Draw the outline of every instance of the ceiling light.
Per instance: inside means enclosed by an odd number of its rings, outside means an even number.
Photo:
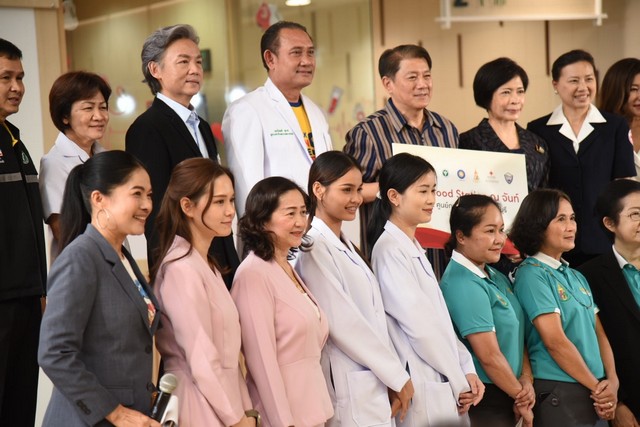
[[[311,0],[286,0],[285,3],[285,5],[290,6],[305,6],[310,4],[311,2]]]

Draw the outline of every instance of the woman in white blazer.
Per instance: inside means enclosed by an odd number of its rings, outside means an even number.
[[[415,427],[468,425],[468,408],[482,399],[484,388],[476,373],[471,355],[464,345],[457,339],[444,299],[431,265],[415,237],[417,226],[430,221],[435,200],[436,176],[434,168],[425,159],[406,153],[392,156],[383,166],[379,174],[380,192],[374,204],[372,219],[368,226],[368,240],[373,245],[372,256],[372,267],[379,281],[391,336],[402,362],[411,374],[415,390],[412,406],[405,420],[399,425]]]
[[[342,221],[354,219],[362,200],[362,173],[355,159],[341,152],[331,151],[319,156],[310,168],[309,183],[311,228],[306,235],[312,240],[312,248],[299,254],[296,268],[326,314],[329,324],[329,338],[323,350],[321,362],[335,412],[334,417],[327,422],[327,426],[395,426],[394,416],[399,411],[403,419],[413,394],[413,385],[393,346],[387,329],[386,318],[378,283],[367,263],[352,244],[341,232]]]

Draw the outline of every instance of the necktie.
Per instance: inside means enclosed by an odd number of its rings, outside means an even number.
[[[208,158],[209,154],[205,144],[198,136],[198,131],[199,119],[195,111],[192,111],[188,119],[187,120],[187,124],[191,127],[195,141],[198,146],[203,157]]]

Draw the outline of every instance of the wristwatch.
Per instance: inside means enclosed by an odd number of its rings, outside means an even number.
[[[258,411],[254,409],[250,409],[245,411],[245,415],[248,417],[250,417],[255,418],[256,422],[256,427],[260,427],[261,425],[261,419],[260,415]]]

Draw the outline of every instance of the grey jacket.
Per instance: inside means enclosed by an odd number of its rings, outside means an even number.
[[[63,426],[112,425],[103,419],[120,404],[147,413],[150,407],[151,392],[153,335],[160,319],[158,311],[149,327],[147,306],[114,249],[93,226],[88,225],[84,233],[76,238],[58,257],[52,267],[48,282],[48,303],[42,322],[38,359],[42,368],[55,386],[43,423],[44,427]],[[130,254],[123,247],[123,252],[133,266],[136,275],[157,309],[158,303]]]

